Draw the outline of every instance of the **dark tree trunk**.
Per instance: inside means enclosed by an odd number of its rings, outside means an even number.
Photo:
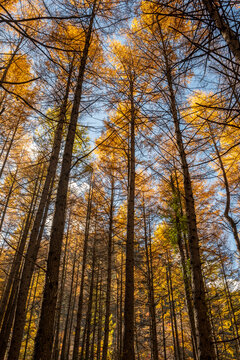
[[[99,298],[98,313],[98,320],[99,318],[98,325],[97,343],[97,360],[100,360],[101,356],[101,350],[102,332],[102,301],[103,303],[102,296],[102,275],[101,273],[100,282]]]
[[[67,314],[65,322],[64,334],[63,336],[61,354],[60,359],[63,360],[67,360],[66,354],[67,342],[68,335],[69,329],[69,322],[71,306],[72,301],[74,278],[75,273],[76,257],[76,252],[75,250],[73,262],[72,273],[69,298],[68,302],[67,313]]]
[[[151,334],[151,344],[152,356],[153,360],[158,360],[158,343],[157,339],[156,318],[155,302],[154,291],[153,278],[152,267],[152,263],[151,240],[151,235],[149,230],[149,245],[148,242],[147,223],[146,219],[145,202],[143,197],[143,212],[144,230],[144,234],[145,252],[146,256],[147,274],[148,299],[148,303],[150,316],[151,320],[150,332]]]
[[[27,334],[26,336],[25,345],[23,359],[24,360],[26,359],[27,353],[28,344],[30,337],[30,330],[32,322],[33,312],[34,312],[34,308],[33,304],[35,301],[37,290],[39,278],[40,272],[39,268],[38,270],[36,280],[36,282],[33,295],[32,303],[30,311],[30,315],[28,323]],[[31,292],[29,297],[31,298]]]
[[[53,360],[58,360],[59,356],[59,346],[60,348],[59,340],[60,324],[61,316],[62,306],[64,291],[66,276],[67,255],[67,251],[69,236],[70,223],[71,215],[71,210],[69,213],[68,225],[66,238],[63,257],[62,270],[60,288],[59,294],[58,305],[56,311],[56,320],[55,327],[56,329],[55,338],[53,350],[52,357]]]
[[[112,175],[111,184],[111,196],[110,203],[109,224],[108,245],[108,259],[107,280],[107,286],[106,299],[106,303],[105,308],[106,306],[105,317],[104,338],[103,347],[102,360],[107,360],[108,345],[109,335],[109,329],[110,309],[111,291],[112,269],[112,248],[113,226],[113,214],[114,192],[114,178]]]
[[[98,264],[97,275],[97,276],[95,288],[95,298],[94,305],[95,303],[94,316],[93,324],[92,339],[91,350],[90,359],[95,359],[95,339],[97,324],[97,318],[98,306],[98,302],[99,288],[98,290],[99,284],[99,271],[100,266]]]
[[[86,320],[86,340],[85,353],[84,360],[89,360],[90,348],[90,344],[91,326],[92,312],[93,298],[94,282],[95,276],[96,256],[96,232],[95,234],[94,242],[93,246],[92,265],[92,272],[91,276],[90,289],[88,305]],[[82,349],[84,348],[82,345]]]
[[[0,225],[0,231],[1,233],[2,229],[5,217],[7,211],[10,198],[13,192],[13,188],[16,181],[17,171],[16,171],[12,180],[12,182],[9,190],[8,193],[4,207],[1,218]]]
[[[129,163],[130,165],[128,190],[127,219],[127,229],[126,252],[126,267],[125,271],[126,275],[125,282],[125,292],[124,315],[124,325],[123,348],[122,360],[135,360],[134,341],[134,216],[135,204],[134,206],[135,198],[135,111],[133,93],[133,82],[131,79],[130,84],[131,115],[130,124],[130,155]]]
[[[173,307],[173,303],[171,295],[170,283],[169,278],[169,261],[166,266],[166,278],[167,282],[168,298],[170,311],[171,327],[172,333],[172,337],[174,353],[174,360],[180,360],[178,356],[177,346],[175,330],[174,321]]]
[[[166,345],[165,329],[165,322],[164,315],[165,314],[164,311],[163,303],[161,307],[162,311],[162,332],[163,346],[163,350],[164,360],[167,360]]]
[[[182,236],[181,224],[179,216],[177,209],[180,207],[181,216],[183,215],[182,212],[181,200],[180,196],[179,189],[175,187],[174,182],[171,176],[171,185],[174,198],[176,203],[174,207],[175,222],[177,235],[177,240],[181,261],[183,276],[184,285],[186,302],[187,306],[189,319],[191,328],[191,333],[193,349],[193,356],[195,360],[197,357],[197,346],[196,331],[193,308],[192,299],[191,280],[188,274],[187,264],[184,250],[184,246]]]
[[[0,172],[0,178],[1,178],[7,161],[10,151],[14,142],[15,137],[20,123],[20,117],[14,129],[9,145],[7,151],[5,155],[5,158],[4,158]]]
[[[86,265],[88,246],[89,230],[91,215],[92,201],[93,181],[91,177],[91,182],[89,191],[86,218],[85,231],[84,238],[83,251],[82,266],[81,273],[80,292],[78,302],[78,306],[77,317],[75,333],[74,341],[73,356],[72,360],[78,360],[79,349],[80,339],[80,335],[82,316],[83,300],[84,282]]]

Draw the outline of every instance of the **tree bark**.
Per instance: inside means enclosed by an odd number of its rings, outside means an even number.
[[[95,232],[93,248],[92,263],[92,269],[90,286],[89,297],[87,313],[86,318],[86,341],[85,352],[85,356],[80,358],[82,360],[89,360],[90,348],[90,343],[91,325],[92,313],[93,297],[93,293],[95,276],[96,256],[96,234]],[[83,352],[84,346],[82,346],[82,354]]]
[[[25,346],[24,351],[23,360],[25,360],[27,355],[27,349],[30,336],[30,329],[31,327],[33,314],[34,310],[34,306],[32,304],[30,312],[30,316],[28,324],[26,340],[25,341]],[[40,269],[38,269],[36,281],[35,287],[34,289],[33,298],[32,302],[34,303],[37,291],[39,277],[40,273]],[[31,298],[31,295],[30,296]]]
[[[13,131],[13,133],[8,147],[3,162],[0,172],[0,178],[2,177],[5,166],[11,149],[14,142],[15,137],[20,123],[20,116],[15,127]]]
[[[164,314],[164,310],[163,303],[161,307],[162,313],[162,330],[163,346],[163,350],[164,360],[167,360],[166,345],[165,329],[165,323]]]
[[[102,360],[107,360],[108,345],[109,335],[109,329],[110,309],[111,291],[112,269],[112,248],[113,226],[113,213],[114,191],[114,178],[112,175],[111,180],[111,193],[110,204],[109,223],[108,244],[108,259],[107,280],[106,305],[104,306],[106,307],[105,316],[104,339],[103,346]]]
[[[193,355],[194,359],[197,359],[197,347],[196,330],[194,316],[193,306],[192,301],[192,297],[191,280],[188,274],[187,265],[186,259],[184,251],[184,246],[182,236],[181,225],[179,215],[177,209],[179,206],[181,212],[182,210],[181,203],[180,205],[181,200],[179,197],[179,192],[176,188],[174,184],[173,178],[171,176],[171,185],[174,198],[176,205],[174,208],[174,212],[176,225],[177,236],[177,240],[181,261],[182,270],[183,274],[184,287],[185,291],[185,296],[190,324],[193,349]]]
[[[131,78],[130,85],[131,116],[130,123],[130,161],[129,182],[127,212],[127,229],[126,252],[126,264],[125,271],[126,275],[125,282],[125,292],[124,315],[124,325],[123,348],[122,360],[135,360],[134,341],[134,231],[135,189],[135,110],[133,94],[133,82]]]
[[[52,358],[54,360],[58,360],[59,356],[59,338],[60,326],[61,314],[63,298],[65,284],[66,276],[67,256],[67,251],[69,236],[69,232],[71,215],[71,211],[70,209],[68,221],[66,238],[64,250],[63,260],[62,267],[61,282],[59,294],[58,305],[56,309],[56,316],[55,329],[56,327],[54,345],[53,349]]]
[[[0,231],[1,233],[2,229],[4,221],[8,207],[9,201],[13,192],[13,188],[16,181],[17,171],[16,171],[13,177],[11,185],[9,190],[8,193],[7,197],[2,214],[0,224]],[[0,254],[1,256],[1,252]]]
[[[149,233],[149,237],[150,245],[148,245],[147,223],[146,219],[145,202],[143,197],[143,210],[144,232],[145,254],[146,254],[147,276],[148,298],[149,314],[150,312],[151,322],[150,330],[151,336],[151,342],[152,356],[153,360],[158,360],[158,343],[157,339],[156,320],[155,300],[154,293],[153,277],[152,270],[152,260],[151,243],[151,239],[150,230]]]
[[[82,266],[81,273],[80,292],[78,302],[78,307],[76,325],[74,341],[73,355],[72,360],[78,360],[79,351],[80,339],[80,335],[82,316],[83,299],[84,283],[86,264],[87,255],[88,247],[89,229],[91,216],[92,201],[93,183],[92,176],[89,190],[88,201],[86,217],[85,231],[84,238],[83,251]]]
[[[99,297],[98,314],[98,320],[99,318],[98,325],[97,343],[97,355],[96,359],[99,360],[100,360],[101,356],[101,351],[102,333],[102,301],[103,303],[102,298],[102,274],[101,272],[100,283]]]
[[[74,279],[75,272],[76,258],[76,252],[75,250],[73,262],[72,273],[70,289],[70,293],[68,303],[67,314],[65,322],[64,334],[62,344],[62,346],[60,360],[67,360],[66,354],[67,340],[69,329],[69,322],[71,306],[73,289]]]

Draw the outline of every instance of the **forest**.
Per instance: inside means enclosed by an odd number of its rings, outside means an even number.
[[[0,360],[240,360],[240,210],[240,0],[0,0],[0,217]]]

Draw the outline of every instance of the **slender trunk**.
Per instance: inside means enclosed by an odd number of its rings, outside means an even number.
[[[169,278],[169,264],[168,262],[166,269],[166,278],[167,282],[168,298],[170,311],[171,327],[172,333],[172,337],[174,353],[174,360],[179,360],[178,357],[176,341],[176,337],[174,323],[173,313],[172,304],[171,294]]]
[[[9,140],[10,134],[11,134],[11,130],[10,130],[7,135],[7,137],[5,133],[5,137],[6,136],[4,140],[4,141],[0,154],[0,160],[4,152],[6,147]]]
[[[12,180],[12,182],[9,190],[8,193],[4,207],[1,218],[0,225],[0,231],[1,233],[2,229],[5,217],[7,211],[10,198],[13,192],[13,188],[16,181],[17,171],[16,171]]]
[[[7,151],[5,155],[5,157],[3,161],[2,166],[0,170],[0,178],[1,178],[7,161],[10,151],[14,142],[15,137],[20,123],[20,117],[19,120],[18,120],[13,132],[9,145],[7,149]]]
[[[166,345],[165,329],[165,323],[164,314],[164,310],[163,303],[161,307],[162,309],[162,330],[163,346],[163,350],[164,360],[167,360]]]
[[[155,302],[154,293],[153,279],[152,268],[151,264],[152,260],[151,246],[150,244],[150,249],[148,249],[149,245],[148,244],[148,239],[147,228],[146,215],[144,197],[143,200],[143,212],[144,230],[144,234],[145,252],[146,256],[147,274],[148,297],[149,313],[150,313],[151,321],[150,331],[151,335],[151,347],[153,360],[158,360],[158,343],[157,339],[156,320]],[[149,239],[151,243],[151,241],[150,230],[149,232]]]
[[[225,360],[228,353],[228,352],[226,344],[226,335],[225,337],[226,333],[224,327],[224,322],[222,316],[222,311],[221,306],[217,305],[217,312],[219,320],[219,321],[221,328],[221,334],[222,334],[221,338],[223,341],[224,352],[221,351],[221,355],[225,354],[224,358]],[[239,358],[239,356],[235,357],[238,358]]]
[[[74,255],[72,271],[72,275],[70,288],[70,292],[68,304],[67,313],[65,324],[64,333],[62,344],[61,354],[60,358],[61,360],[65,360],[66,358],[66,351],[67,339],[69,328],[69,321],[71,305],[72,300],[72,296],[74,280],[75,271],[76,259],[76,250],[74,254]]]
[[[80,357],[79,355],[79,360],[85,360],[84,352],[86,340],[87,326],[87,317],[84,325],[84,328],[82,337],[81,348]]]
[[[106,303],[105,308],[106,306],[105,317],[104,338],[103,347],[102,360],[107,360],[108,345],[109,335],[109,329],[110,309],[111,291],[112,269],[112,248],[113,226],[113,213],[114,191],[114,178],[112,175],[111,182],[111,195],[110,204],[109,223],[108,244],[108,259],[107,280],[107,286],[106,299]]]
[[[92,200],[93,185],[93,181],[91,177],[91,180],[88,198],[87,212],[86,217],[85,232],[84,237],[83,252],[82,265],[81,274],[80,291],[78,303],[77,319],[76,324],[75,335],[74,339],[73,360],[78,360],[79,349],[80,339],[80,334],[82,317],[83,299],[84,283],[86,264],[87,255],[88,247],[89,229],[91,216]]]
[[[90,288],[89,299],[87,312],[86,321],[86,347],[84,360],[89,360],[90,346],[91,323],[92,315],[93,294],[94,284],[95,273],[96,259],[96,233],[95,235],[93,247],[92,264],[92,270]]]
[[[214,317],[212,313],[212,309],[211,302],[210,298],[208,296],[209,308],[209,318],[211,326],[211,331],[213,342],[213,346],[215,358],[218,360],[220,360],[218,346],[217,338],[215,329],[214,324]],[[207,288],[206,290],[206,296],[208,293]]]
[[[95,357],[95,337],[96,333],[97,317],[98,296],[99,290],[98,292],[99,276],[99,270],[100,266],[98,264],[97,275],[96,283],[95,287],[96,289],[95,298],[95,302],[94,317],[93,326],[92,339],[91,350],[90,359],[94,359]]]
[[[139,346],[138,331],[138,327],[136,321],[135,322],[135,342],[136,346],[135,344],[136,350],[136,356],[137,360],[140,360],[140,351]]]
[[[119,279],[118,274],[116,274],[117,288],[117,295],[116,312],[116,324],[117,330],[116,347],[116,353],[117,359],[119,359],[121,358],[120,351],[120,283]]]
[[[25,346],[24,351],[23,360],[25,360],[27,355],[27,349],[30,336],[30,331],[32,323],[32,319],[34,310],[34,306],[32,304],[31,306],[30,315],[28,323],[27,333],[25,342]],[[33,298],[32,302],[34,303],[37,291],[38,283],[40,272],[39,268],[38,271],[36,281],[35,287],[33,295]],[[30,296],[31,298],[31,293]]]
[[[126,252],[126,265],[125,270],[126,274],[125,283],[125,292],[124,315],[124,326],[123,349],[122,360],[135,360],[134,341],[134,226],[135,194],[135,114],[133,81],[131,78],[130,85],[131,115],[130,124],[130,163],[129,180],[128,193],[127,216],[127,229]]]
[[[58,360],[59,356],[59,338],[60,326],[61,314],[63,298],[64,290],[66,275],[67,250],[69,237],[69,233],[71,214],[71,210],[69,213],[68,225],[66,239],[65,245],[63,258],[62,271],[60,285],[60,289],[57,309],[56,310],[56,323],[55,325],[56,329],[55,338],[52,356],[52,359],[57,360]]]
[[[193,355],[194,359],[197,359],[197,347],[196,330],[194,316],[193,306],[192,301],[191,284],[191,280],[188,274],[186,258],[185,257],[183,241],[181,231],[181,225],[179,215],[177,209],[180,205],[181,200],[179,197],[179,192],[176,193],[176,189],[174,185],[173,179],[171,176],[171,184],[173,195],[175,199],[177,206],[174,207],[174,211],[176,227],[177,237],[177,241],[180,255],[182,268],[184,285],[186,302],[187,306],[189,319],[191,328],[191,334],[193,349]],[[182,212],[182,209],[179,210]]]
[[[183,326],[182,315],[182,311],[180,308],[180,316],[181,332],[182,348],[182,359],[185,360],[186,356],[185,358],[185,350],[184,335]]]
[[[102,334],[102,299],[102,273],[101,275],[100,282],[99,299],[98,316],[99,319],[98,324],[98,328],[97,345],[97,360],[100,360],[101,356],[101,352]]]
[[[80,262],[78,262],[77,273],[76,283],[74,292],[73,301],[71,309],[71,315],[69,329],[68,337],[67,341],[66,352],[66,359],[68,360],[69,358],[70,348],[71,346],[72,332],[74,317],[74,312],[77,296],[78,281],[79,277]]]
[[[123,352],[123,251],[121,254],[121,268],[120,285],[120,301],[119,308],[120,306],[119,313],[120,311],[119,318],[120,325],[119,328],[119,337],[120,335],[119,344],[119,358],[120,360]]]

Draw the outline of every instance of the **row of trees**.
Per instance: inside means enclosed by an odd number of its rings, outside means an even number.
[[[4,1],[0,4],[2,31],[0,115],[1,119],[1,191],[0,340],[0,359],[64,360],[111,359],[132,360],[139,359],[170,359],[183,360],[240,359],[238,266],[240,246],[238,227],[239,186],[239,67],[240,63],[239,6],[232,2],[207,0],[197,1],[109,1],[101,0],[71,1],[51,0],[32,3],[28,0]],[[104,118],[101,132],[94,126],[87,126],[90,119]]]

